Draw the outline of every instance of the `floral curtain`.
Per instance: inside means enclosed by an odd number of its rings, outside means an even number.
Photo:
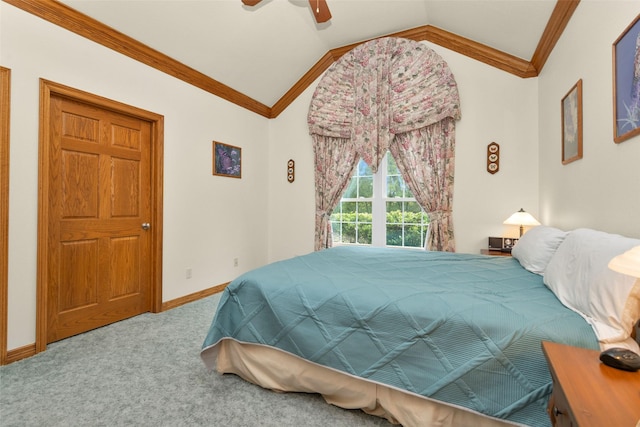
[[[324,139],[318,136],[338,138],[351,148],[340,152],[350,152],[350,156],[340,157],[339,162],[352,162],[351,170],[361,156],[376,172],[380,161],[398,135],[407,134],[417,136],[413,131],[426,128],[447,118],[460,119],[459,99],[456,82],[445,61],[426,45],[410,40],[398,38],[381,38],[360,45],[346,54],[326,72],[316,89],[309,109],[308,120],[309,129],[315,144]],[[316,215],[326,215],[334,209],[340,199],[332,196],[342,185],[342,192],[351,176],[345,176],[346,183],[335,180],[330,192],[325,188],[322,195],[318,194],[318,179],[325,179],[316,177]],[[453,250],[453,230],[449,223],[444,234],[437,230],[437,237],[429,240],[429,249],[444,250]],[[322,230],[316,229],[316,248],[330,247],[331,241],[323,236],[327,232],[321,221]],[[441,227],[442,203],[432,203],[432,225]],[[443,180],[450,183],[441,191],[449,193],[435,197],[449,199],[447,216],[450,222],[450,204],[453,176],[453,168],[450,176]],[[316,163],[335,168],[336,162],[332,164],[322,157],[325,150],[315,149]],[[413,162],[411,167],[428,168],[427,164]],[[428,172],[429,181],[434,179],[434,175]],[[430,182],[429,187],[443,188]],[[434,197],[434,193],[427,193],[428,198]],[[403,157],[407,150],[399,150]],[[332,150],[333,161],[338,160]],[[419,201],[425,210],[431,210]],[[355,155],[351,158],[351,150],[355,150]],[[449,160],[453,165],[453,154]],[[339,170],[348,169],[342,165]],[[432,142],[440,139],[429,138]]]
[[[349,143],[349,139],[319,135],[312,135],[314,140],[315,172],[316,202],[316,210],[315,227],[316,231],[315,246],[316,251],[332,246],[332,230],[330,220],[330,215],[337,205],[348,185],[354,168],[359,160],[357,152],[354,145]]]
[[[425,245],[427,249],[455,252],[452,213],[452,208],[454,173],[455,121],[449,117],[429,126],[396,135],[390,147],[390,151],[396,160],[398,168],[409,188],[420,205],[427,212],[430,221]]]

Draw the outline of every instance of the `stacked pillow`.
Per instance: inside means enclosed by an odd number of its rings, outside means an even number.
[[[633,277],[616,272],[608,268],[608,264],[612,258],[640,244],[640,240],[588,229],[578,229],[569,233],[550,261],[544,273],[544,282],[555,294],[562,303],[582,315],[593,328],[602,343],[612,343],[625,340],[630,336],[633,325],[640,316],[640,282]]]
[[[640,246],[640,240],[589,229],[578,229],[568,233],[551,227],[539,226],[524,234],[513,249],[512,254],[528,271],[543,275],[545,285],[549,287],[563,304],[581,315],[593,328],[602,344],[622,343],[630,337],[633,325],[640,317],[640,280],[614,271],[608,268],[609,261],[616,256],[636,246]]]
[[[517,259],[524,268],[534,273],[542,275],[555,252],[568,233],[556,228],[541,225],[531,229],[521,237],[512,250],[512,256]]]

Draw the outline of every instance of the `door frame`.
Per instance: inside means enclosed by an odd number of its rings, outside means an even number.
[[[0,255],[0,301],[0,366],[6,364],[7,360],[8,305],[8,236],[9,212],[8,208],[9,200],[9,168],[10,164],[9,160],[10,140],[10,107],[11,73],[10,69],[0,66]]]
[[[50,147],[51,143],[50,124],[51,96],[59,96],[89,104],[96,107],[131,116],[149,122],[151,126],[151,190],[150,198],[151,214],[151,259],[151,312],[156,313],[162,311],[162,258],[163,214],[163,178],[164,116],[47,80],[40,79],[39,155],[38,228],[37,250],[36,331],[35,353],[46,351],[47,341],[47,288],[49,281],[48,250],[49,212],[49,195],[50,189],[48,184]]]

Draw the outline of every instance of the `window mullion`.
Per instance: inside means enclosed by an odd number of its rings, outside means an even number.
[[[372,208],[374,213],[373,220],[372,241],[373,245],[382,247],[386,246],[386,195],[387,191],[386,186],[386,180],[387,170],[385,157],[380,163],[378,170],[374,175],[374,195]]]

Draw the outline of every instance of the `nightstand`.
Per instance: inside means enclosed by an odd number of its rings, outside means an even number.
[[[509,257],[511,256],[511,252],[503,252],[498,250],[482,249],[481,250],[481,254],[485,255],[498,256],[505,256]]]
[[[623,371],[602,364],[599,359],[600,351],[580,348],[549,342],[542,342],[542,348],[548,363],[553,382],[553,391],[547,408],[553,426],[594,427],[610,426],[623,427],[636,427],[640,421],[640,371],[634,372]]]

